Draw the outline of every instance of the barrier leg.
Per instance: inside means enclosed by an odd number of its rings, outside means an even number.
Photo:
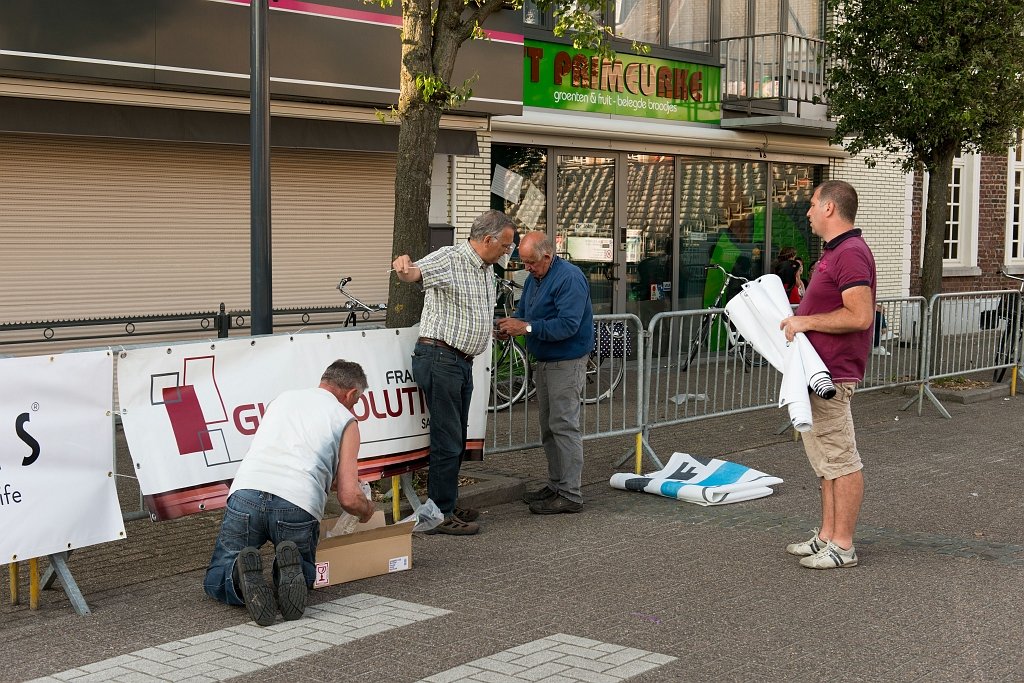
[[[921,411],[923,399],[923,394],[924,384],[920,384],[917,396],[913,397],[900,408],[901,411],[905,411],[916,402],[918,405],[918,415],[921,416]]]
[[[1012,371],[1010,387],[1010,393],[1011,397],[1015,397],[1016,395],[1017,376],[1019,370],[1018,366],[1015,366],[1011,369]]]
[[[639,474],[643,471],[641,464],[643,451],[647,452],[654,463],[657,469],[662,469],[664,466],[652,448],[651,448],[645,435],[646,430],[637,434],[638,444],[640,448],[636,452],[632,449],[626,452],[619,460],[614,463],[613,467],[617,469],[632,457],[636,457],[636,473]]]
[[[400,477],[396,475],[391,477],[392,491],[392,506],[393,522],[397,523],[400,518],[400,500],[399,498],[401,485],[400,481]]]
[[[635,474],[640,475],[642,472],[643,439],[642,433],[638,432],[636,435],[635,446],[635,466],[634,470]]]
[[[944,407],[931,390],[929,386],[923,384],[923,390],[924,394],[943,416],[948,419],[951,419],[951,415]],[[919,415],[920,413],[920,407],[919,409]]]
[[[41,585],[41,590],[48,590],[52,589],[53,583],[57,580],[57,575],[53,565],[51,564],[46,570],[42,576]],[[68,550],[59,554],[64,557],[65,561],[69,558],[72,551]]]
[[[37,610],[39,605],[40,581],[39,583],[38,558],[33,558],[29,560],[30,584],[30,610]]]
[[[11,605],[19,605],[19,595],[18,591],[19,585],[19,564],[16,562],[12,562],[8,565],[9,569],[9,572],[11,600]]]
[[[66,563],[66,553],[60,553],[48,556],[49,562],[61,584],[73,607],[76,613],[82,616],[92,614]]]

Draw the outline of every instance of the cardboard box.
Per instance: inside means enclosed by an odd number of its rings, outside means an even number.
[[[378,510],[367,523],[358,525],[351,534],[327,538],[326,533],[335,526],[336,518],[324,519],[321,523],[321,535],[316,554],[316,577],[314,589],[370,577],[410,569],[412,565],[412,530],[414,522],[386,525],[384,512]]]

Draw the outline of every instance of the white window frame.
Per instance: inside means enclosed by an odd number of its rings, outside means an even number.
[[[980,213],[981,154],[966,154],[954,158],[953,167],[961,170],[960,219],[960,231],[958,237],[958,259],[943,259],[943,277],[960,276],[976,276],[982,274],[978,264],[978,229]],[[923,180],[923,194],[920,260],[923,266],[923,247],[927,230],[927,202],[930,174],[926,173]]]
[[[1018,132],[1018,146],[1010,146],[1008,153],[1006,223],[1003,262],[1004,271],[1014,274],[1024,274],[1024,153],[1018,161],[1018,152],[1023,151],[1020,146],[1022,139]],[[1017,217],[1016,224],[1018,238],[1014,246],[1013,233],[1015,225],[1014,216],[1015,208]]]

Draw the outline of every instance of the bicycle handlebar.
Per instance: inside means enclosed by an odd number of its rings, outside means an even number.
[[[1004,271],[1001,267],[997,272],[997,274],[1020,282],[1024,283],[1024,277],[1013,275]]]
[[[749,282],[750,279],[742,276],[734,275],[725,269],[719,264],[711,264],[704,267],[705,271],[716,269],[722,272],[728,280],[739,280],[743,282]]]
[[[352,311],[357,310],[368,314],[377,311],[385,311],[389,308],[387,303],[367,304],[354,295],[345,290],[345,286],[353,280],[352,276],[346,276],[341,278],[336,288],[342,294],[350,300],[344,303],[344,309]]]

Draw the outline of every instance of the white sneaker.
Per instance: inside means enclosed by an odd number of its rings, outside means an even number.
[[[809,568],[818,569],[848,568],[858,565],[858,559],[853,546],[848,550],[844,550],[830,541],[825,547],[816,554],[802,558],[800,562],[801,566]]]
[[[793,555],[804,557],[816,554],[826,547],[827,541],[821,539],[818,535],[818,528],[813,528],[811,538],[806,541],[786,545],[786,552]]]
[[[881,346],[876,346],[878,347],[873,347],[871,351],[871,355],[880,356],[889,356],[890,354],[887,349]]]

